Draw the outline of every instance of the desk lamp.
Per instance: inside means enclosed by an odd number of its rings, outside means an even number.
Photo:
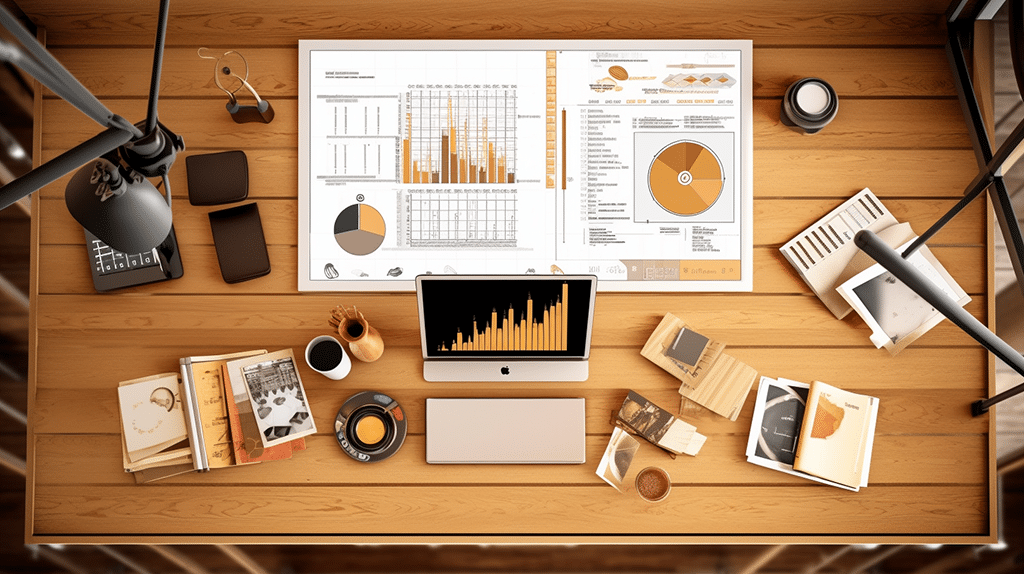
[[[172,226],[171,195],[168,173],[178,151],[184,150],[183,140],[157,121],[157,104],[169,0],[161,0],[148,105],[147,119],[134,125],[109,110],[54,58],[1,4],[0,23],[15,37],[22,47],[0,40],[0,61],[13,63],[105,128],[106,130],[0,188],[0,210],[78,168],[67,186],[65,198],[69,212],[85,229],[116,250],[128,253],[145,252],[157,247],[168,237]],[[164,197],[150,181],[147,177],[161,177]]]
[[[968,186],[962,199],[905,250],[900,255],[871,232],[864,229],[856,234],[855,243],[866,253],[955,324],[1019,374],[1024,376],[1024,357],[966,311],[953,303],[906,259],[984,191],[988,190],[1009,254],[1019,286],[1024,290],[1024,239],[1002,175],[1021,155],[1019,148],[1024,141],[1024,121],[1016,127],[999,149],[993,152],[973,86],[965,55],[965,46],[971,46],[975,21],[980,18],[990,18],[989,3],[966,0],[954,0],[946,13],[948,33],[946,48],[961,104],[978,163],[979,173]],[[1009,20],[1012,61],[1018,87],[1024,94],[1024,0],[1009,0]],[[971,403],[972,415],[977,416],[987,412],[990,407],[1024,391],[1024,382],[993,397]]]

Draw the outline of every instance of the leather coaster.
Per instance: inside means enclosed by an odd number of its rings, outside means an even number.
[[[270,271],[270,263],[258,208],[256,203],[242,205],[208,213],[222,278],[228,283],[236,283],[267,275]]]
[[[197,206],[217,205],[241,201],[247,198],[248,190],[248,174],[247,159],[243,151],[236,150],[216,153],[186,156],[186,165],[189,199],[191,204]]]

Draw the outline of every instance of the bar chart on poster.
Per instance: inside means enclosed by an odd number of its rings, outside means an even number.
[[[402,142],[402,184],[515,183],[515,154],[516,99],[515,88],[483,86],[469,89],[410,90],[405,99],[405,120],[407,124]]]
[[[312,291],[411,290],[417,274],[594,274],[607,291],[748,291],[752,289],[752,190],[751,43],[747,41],[702,41],[556,42],[534,41],[397,42],[300,40],[299,289]]]

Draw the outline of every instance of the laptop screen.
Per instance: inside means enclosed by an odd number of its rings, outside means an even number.
[[[423,354],[425,359],[484,358],[519,358],[542,359],[589,358],[594,303],[597,279],[593,276],[559,275],[546,276],[524,275],[422,275],[417,277],[417,293]]]

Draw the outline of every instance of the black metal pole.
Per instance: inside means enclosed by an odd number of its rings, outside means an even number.
[[[130,132],[116,128],[110,128],[103,132],[52,159],[0,188],[0,211],[22,198],[62,177],[86,163],[112,151],[131,140],[133,136]]]
[[[948,28],[946,50],[947,56],[953,75],[954,81],[968,133],[971,139],[979,170],[986,168],[988,162],[992,157],[991,145],[975,93],[969,67],[966,61],[961,33],[964,28],[964,24],[957,22],[950,22]],[[974,24],[973,19],[969,25],[972,30]]]
[[[140,131],[125,120],[114,114],[108,109],[44,48],[4,7],[0,4],[0,25],[7,29],[27,51],[26,53],[12,45],[8,45],[10,49],[8,55],[16,65],[29,67],[25,71],[34,77],[62,98],[104,127],[117,127],[131,131],[137,137],[142,135]]]
[[[147,117],[144,130],[147,137],[156,129],[158,117],[157,106],[163,55],[164,51],[167,23],[169,11],[169,0],[161,0],[158,19],[157,32],[154,49],[153,64],[150,87]]]
[[[914,241],[902,254],[903,258],[908,257],[915,252],[929,240],[933,235],[939,231],[951,220],[958,214],[970,203],[980,195],[992,182],[993,178],[986,173],[982,173],[970,184],[968,190],[963,198],[952,208]]]
[[[1024,376],[1024,357],[941,291],[926,277],[872,232],[867,230],[862,230],[856,234],[854,239],[857,246],[940,312],[948,319],[1018,373]],[[1024,392],[1024,383],[991,399],[980,400],[972,404],[972,413],[976,416],[987,411],[990,406],[1008,397]]]

